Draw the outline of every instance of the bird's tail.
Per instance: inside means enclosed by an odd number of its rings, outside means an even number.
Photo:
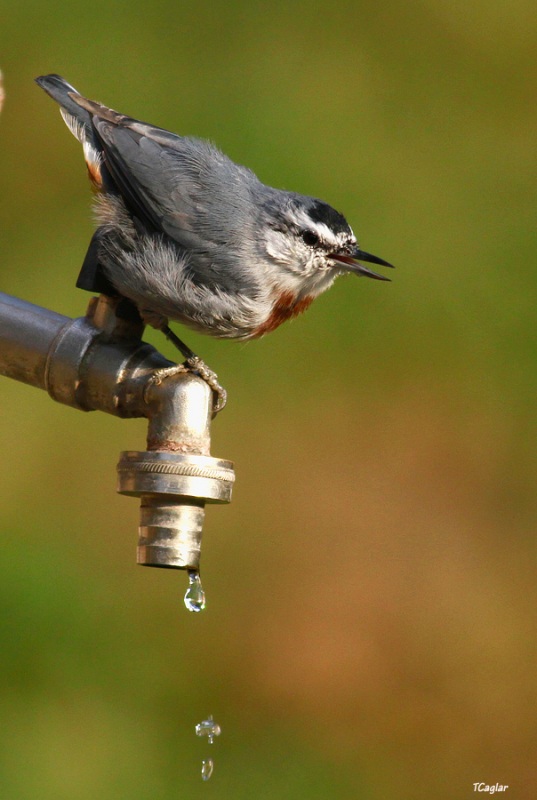
[[[76,89],[72,86],[60,76],[55,74],[37,77],[35,82],[60,105],[61,109],[75,120],[77,124],[85,128],[91,126],[91,118],[89,113],[78,105],[73,98],[73,96],[80,97]]]
[[[90,178],[97,190],[101,189],[103,185],[102,162],[101,146],[97,139],[93,125],[91,113],[76,101],[83,98],[74,87],[57,74],[49,74],[35,79],[37,84],[60,105],[60,111],[65,122],[72,133],[82,144]]]
[[[56,74],[50,74],[35,78],[36,83],[64,108],[72,113],[76,113],[77,108],[76,103],[71,99],[70,95],[79,95],[76,89],[60,76]]]

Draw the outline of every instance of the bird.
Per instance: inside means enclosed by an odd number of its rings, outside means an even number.
[[[133,303],[143,322],[161,330],[178,348],[186,359],[184,366],[203,376],[218,396],[215,407],[219,411],[225,403],[225,393],[216,375],[169,327],[170,320],[217,338],[244,340],[260,338],[301,313],[343,273],[386,281],[390,280],[360,262],[392,267],[390,263],[361,249],[346,218],[323,200],[263,184],[251,170],[232,161],[211,142],[190,136],[182,136],[118,112],[85,97],[58,74],[36,77],[37,84],[58,103],[64,122],[82,146],[89,178],[95,193],[94,210],[96,225],[76,286],[124,298]]]

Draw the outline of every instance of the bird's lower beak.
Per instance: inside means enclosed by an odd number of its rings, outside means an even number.
[[[339,267],[346,271],[356,274],[379,280],[390,281],[390,279],[369,269],[361,264],[360,261],[364,261],[392,268],[393,266],[384,260],[378,257],[361,250],[357,248],[352,254],[334,254],[330,256],[331,260],[335,261]]]

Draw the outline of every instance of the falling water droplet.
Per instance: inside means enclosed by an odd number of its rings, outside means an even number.
[[[189,586],[184,597],[184,602],[187,609],[192,612],[201,612],[205,607],[205,594],[202,586],[199,572],[196,570],[189,570],[188,573]]]
[[[214,737],[221,735],[221,728],[213,719],[211,714],[208,718],[195,726],[195,731],[198,736],[202,736],[206,735],[210,744],[214,743]]]
[[[211,758],[202,761],[201,775],[203,780],[208,781],[212,774],[214,769],[214,764]]]

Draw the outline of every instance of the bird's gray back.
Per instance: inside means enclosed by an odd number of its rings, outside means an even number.
[[[189,253],[195,280],[216,280],[223,270],[239,292],[243,282],[252,282],[247,270],[241,270],[244,253],[251,253],[256,243],[256,205],[251,192],[260,192],[262,185],[251,171],[234,163],[209,142],[189,137],[181,137],[134,120],[122,125],[116,125],[94,115],[93,123],[103,146],[106,164],[131,213],[145,224],[150,231],[166,234],[180,249]]]

